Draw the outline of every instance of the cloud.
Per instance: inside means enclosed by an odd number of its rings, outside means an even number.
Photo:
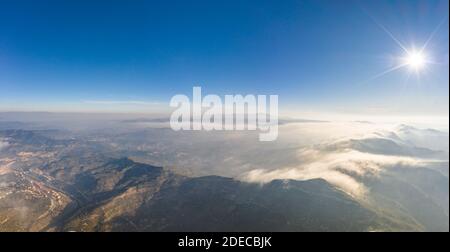
[[[329,153],[327,151],[310,149],[306,149],[299,153],[300,159],[305,161],[295,167],[289,167],[272,170],[257,169],[247,172],[240,176],[241,179],[248,182],[265,183],[278,179],[283,179],[306,180],[318,178],[322,178],[351,195],[357,197],[362,197],[366,194],[367,190],[366,186],[361,182],[361,178],[367,176],[376,177],[386,169],[398,165],[405,165],[416,166],[420,164],[420,160],[408,157],[387,156],[374,154],[364,153],[352,150],[341,150]]]
[[[369,190],[363,181],[368,178],[376,179],[393,168],[398,167],[404,167],[415,168],[426,167],[430,162],[443,161],[448,160],[448,153],[442,152],[438,152],[424,148],[418,148],[409,141],[401,138],[394,132],[385,133],[374,132],[360,138],[351,137],[344,139],[330,141],[298,149],[297,154],[297,165],[271,169],[255,169],[245,172],[239,176],[240,179],[248,182],[261,183],[267,183],[273,180],[280,179],[309,180],[308,179],[322,178],[354,197],[363,198]],[[418,129],[415,129],[416,135],[422,131]],[[430,129],[425,132],[430,135]]]
[[[334,171],[330,169],[324,169],[316,170],[312,172],[307,169],[309,168],[304,169],[298,168],[286,168],[282,169],[274,170],[270,171],[260,170],[253,170],[245,174],[242,178],[244,181],[256,183],[266,183],[276,179],[308,180],[313,179],[321,178],[326,180],[330,183],[336,186],[341,189],[347,193],[356,197],[362,196],[366,193],[366,189],[363,184],[360,183],[350,176],[337,171]]]

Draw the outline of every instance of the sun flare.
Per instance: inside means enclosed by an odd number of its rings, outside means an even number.
[[[426,62],[426,58],[424,54],[420,52],[410,52],[412,53],[408,53],[407,57],[405,59],[405,65],[406,65],[415,70],[417,70],[421,69],[425,66]]]

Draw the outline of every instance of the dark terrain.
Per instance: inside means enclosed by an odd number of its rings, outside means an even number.
[[[7,231],[362,231],[395,230],[448,230],[448,220],[445,224],[437,220],[448,217],[448,180],[429,172],[423,172],[422,176],[428,176],[430,181],[440,181],[439,188],[434,187],[424,188],[430,192],[424,199],[417,196],[417,188],[387,180],[371,182],[374,198],[389,194],[408,209],[418,210],[405,215],[403,210],[393,216],[396,211],[386,212],[372,207],[363,201],[359,201],[322,179],[313,179],[304,181],[278,180],[263,184],[245,182],[230,178],[217,176],[189,177],[164,168],[136,162],[121,156],[103,144],[49,130],[2,130],[0,134],[0,139],[7,143],[0,152],[0,231]],[[415,207],[423,200],[428,200],[432,215]],[[442,193],[441,186],[447,186],[447,193]],[[439,200],[430,199],[428,195],[435,195]],[[442,206],[434,202],[447,202]],[[415,174],[410,174],[411,179],[415,178]],[[407,200],[404,195],[412,195]]]

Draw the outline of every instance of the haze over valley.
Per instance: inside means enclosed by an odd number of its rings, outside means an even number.
[[[40,120],[20,120],[24,113],[1,113],[0,125],[0,230],[5,231],[448,231],[449,197],[448,131],[406,125],[348,121],[342,122],[285,119],[281,127],[278,141],[265,144],[258,141],[257,132],[176,132],[171,130],[163,118],[118,118],[98,119],[98,124],[83,124],[78,115],[40,114]],[[49,117],[61,119],[52,128],[49,124]]]

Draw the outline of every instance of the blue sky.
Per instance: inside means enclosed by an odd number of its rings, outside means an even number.
[[[127,105],[130,110],[156,105],[164,107],[172,96],[180,93],[191,94],[193,85],[202,85],[204,93],[227,94],[278,94],[282,110],[298,112],[313,111],[328,113],[370,113],[416,115],[448,115],[449,74],[448,69],[449,51],[448,1],[413,1],[351,1],[288,1],[181,1],[16,1],[0,0],[0,110],[61,110],[76,111],[114,109]],[[425,52],[433,62],[420,71],[420,78],[406,67],[374,79],[376,75],[393,66],[396,57],[404,56],[404,52],[381,26],[386,27],[406,48],[421,47],[435,30]]]

